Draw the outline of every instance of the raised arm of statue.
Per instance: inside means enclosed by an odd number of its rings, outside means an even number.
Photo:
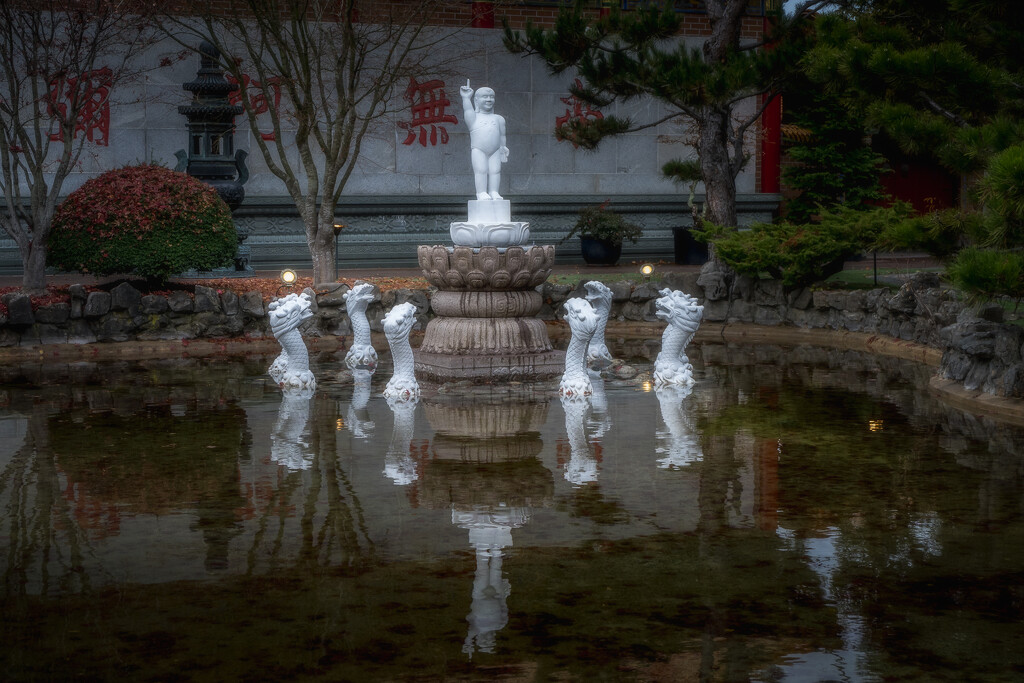
[[[473,97],[474,91],[470,84],[469,78],[465,84],[467,85],[460,87],[460,94],[463,100],[464,114],[464,120],[471,131],[473,127],[476,119],[476,114],[473,102]]]

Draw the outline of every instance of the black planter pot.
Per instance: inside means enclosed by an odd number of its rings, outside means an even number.
[[[606,240],[581,236],[580,239],[582,257],[587,264],[592,265],[615,265],[618,261],[621,255],[622,246],[621,243],[616,244]]]

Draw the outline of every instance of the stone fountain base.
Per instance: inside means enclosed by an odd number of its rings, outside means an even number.
[[[546,280],[554,263],[554,246],[547,245],[524,247],[470,247],[420,246],[417,255],[427,281],[440,289],[432,295],[431,304],[436,316],[428,323],[422,344],[415,354],[415,375],[437,382],[461,380],[496,381],[549,379],[560,375],[564,369],[564,352],[552,349],[544,322],[535,317],[542,306],[542,298],[535,288]]]
[[[495,354],[455,356],[425,352],[416,353],[415,371],[417,375],[436,382],[445,382],[465,380],[478,381],[529,381],[551,379],[560,376],[564,370],[564,351],[552,350],[543,353],[533,354]]]

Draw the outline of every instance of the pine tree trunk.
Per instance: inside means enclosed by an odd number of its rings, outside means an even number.
[[[705,188],[707,211],[706,220],[716,225],[727,227],[737,226],[736,195],[735,176],[729,154],[730,144],[729,136],[731,123],[728,112],[715,109],[706,112],[699,121],[697,146]]]
[[[707,220],[724,227],[733,227],[737,225],[736,198],[736,171],[739,166],[730,159],[732,116],[731,105],[718,106],[707,105],[698,119],[698,134],[697,149],[704,181],[708,213]],[[707,15],[712,31],[702,47],[704,59],[709,64],[726,63],[730,51],[738,47],[742,23],[742,15],[748,0],[718,0],[706,3]]]

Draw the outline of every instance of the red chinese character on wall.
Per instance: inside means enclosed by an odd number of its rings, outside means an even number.
[[[246,74],[242,74],[241,88],[229,94],[229,103],[235,105],[240,103],[244,93],[248,93],[249,104],[257,117],[262,114],[268,112],[270,108],[270,104],[267,100],[262,83],[252,79]],[[281,79],[277,77],[272,77],[266,80],[266,85],[272,96],[275,110],[279,109],[281,96]],[[275,132],[260,132],[262,139],[269,141],[276,140]],[[225,76],[229,83],[238,84],[237,80],[230,75]]]
[[[449,140],[448,132],[444,126],[439,124],[450,123],[454,124],[459,122],[454,115],[446,113],[446,108],[451,104],[446,95],[443,81],[434,79],[420,84],[412,76],[404,96],[411,104],[412,122],[398,122],[398,126],[408,131],[408,135],[402,144],[411,145],[417,138],[417,131],[420,144],[425,147],[429,138],[430,146],[436,146],[440,138],[440,144],[447,144]]]
[[[75,124],[74,137],[81,131],[85,134],[87,140],[101,146],[107,146],[109,141],[110,110],[109,105],[109,96],[112,85],[112,71],[105,67],[100,69],[89,71],[76,78],[57,77],[51,81],[48,104],[51,114],[63,119],[68,115],[68,108],[74,97],[81,97],[82,104]],[[51,141],[59,141],[63,136],[59,133],[50,133]]]
[[[572,121],[577,121],[584,122],[588,119],[603,119],[603,115],[598,109],[593,109],[587,104],[580,100],[575,95],[571,95],[565,98],[559,98],[562,102],[569,106],[563,115],[556,117],[556,130],[561,131],[562,126]],[[578,147],[577,142],[569,134],[558,139],[567,139],[572,143],[574,147]],[[582,82],[577,77],[574,84],[576,88],[582,88]]]

